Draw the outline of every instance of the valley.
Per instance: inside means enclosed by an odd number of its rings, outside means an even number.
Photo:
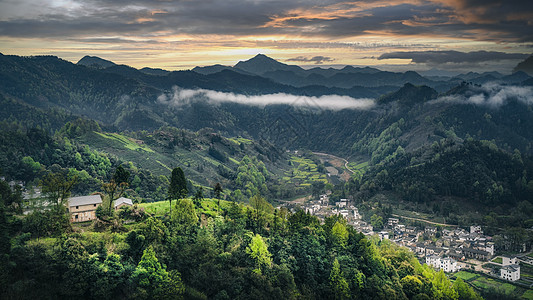
[[[205,299],[328,298],[469,299],[528,298],[529,263],[520,261],[525,280],[505,281],[506,290],[493,289],[499,270],[469,269],[468,255],[480,244],[494,246],[492,256],[525,256],[533,247],[533,78],[521,71],[511,74],[473,73],[429,78],[413,71],[391,72],[368,67],[320,68],[305,69],[277,61],[261,54],[231,66],[213,65],[181,71],[129,67],[96,57],[86,57],[75,64],[51,55],[26,57],[0,54],[0,192],[2,196],[0,215],[2,269],[0,296],[22,298],[23,291],[31,290],[27,297],[58,298],[168,298]],[[457,273],[427,264],[426,253],[459,262],[465,269]],[[468,232],[471,226],[483,228],[484,235]],[[417,243],[424,243],[424,255],[417,256]],[[400,224],[387,224],[392,220],[401,220]]]

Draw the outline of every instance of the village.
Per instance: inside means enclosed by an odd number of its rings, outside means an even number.
[[[429,265],[438,270],[442,270],[447,273],[453,273],[464,270],[485,274],[487,276],[532,287],[533,283],[528,274],[527,278],[521,278],[521,264],[531,268],[533,264],[533,259],[523,253],[515,255],[497,255],[492,237],[484,234],[481,226],[473,225],[467,229],[431,226],[426,226],[422,228],[403,224],[401,216],[388,218],[380,230],[375,230],[370,223],[364,221],[358,209],[347,199],[341,199],[333,205],[330,204],[328,195],[324,194],[315,200],[309,200],[300,208],[322,220],[331,215],[342,215],[353,228],[367,236],[375,236],[381,240],[389,240],[397,245],[406,247],[412,251],[421,263]],[[288,205],[289,209],[297,209],[299,208]]]

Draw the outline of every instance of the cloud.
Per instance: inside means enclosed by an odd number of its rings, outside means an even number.
[[[313,62],[316,64],[322,64],[325,62],[331,62],[335,60],[333,58],[325,56],[315,56],[311,58],[309,58],[302,56],[298,56],[298,57],[287,59],[286,61],[306,62]]]
[[[238,0],[188,1],[118,0],[84,0],[46,1],[37,7],[32,0],[4,1],[0,13],[0,36],[46,38],[70,38],[122,36],[146,38],[184,34],[201,34],[239,36],[260,36],[281,35],[298,39],[306,36],[329,37],[354,37],[368,35],[386,35],[415,36],[423,34],[427,37],[451,37],[474,40],[528,42],[533,42],[533,2],[520,0],[389,0],[355,1],[349,2],[337,0],[322,1]]]
[[[423,63],[431,65],[436,65],[450,63],[460,64],[461,63],[477,63],[498,61],[505,60],[522,60],[528,57],[530,54],[514,53],[509,53],[490,51],[458,52],[460,51],[408,51],[406,52],[397,52],[385,53],[378,57],[378,60],[391,59],[410,59],[415,63]]]
[[[445,96],[429,102],[431,104],[440,103],[471,104],[496,108],[500,107],[512,100],[516,100],[527,105],[533,104],[533,87],[527,86],[507,86],[496,83],[489,83],[482,86],[472,86],[469,91],[463,95],[455,95]]]
[[[203,89],[184,89],[174,86],[171,92],[162,94],[156,99],[159,103],[176,107],[181,107],[189,105],[195,102],[205,102],[213,104],[228,103],[233,103],[260,107],[264,107],[270,105],[288,105],[296,107],[314,109],[331,110],[336,111],[344,109],[365,110],[372,108],[375,104],[374,100],[366,98],[356,99],[348,96],[332,95],[327,95],[316,97],[303,96],[281,93],[261,95],[246,95],[222,92]]]

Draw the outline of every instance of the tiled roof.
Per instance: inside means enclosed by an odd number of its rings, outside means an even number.
[[[73,197],[69,199],[69,205],[70,207],[75,206],[80,206],[94,204],[101,204],[102,202],[100,195],[88,195],[90,196],[85,196]]]
[[[122,197],[121,197],[117,199],[116,198],[114,206],[116,207],[122,204],[124,204],[132,206],[133,204],[132,200],[128,198]]]

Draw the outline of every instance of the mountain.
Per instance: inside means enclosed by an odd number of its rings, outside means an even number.
[[[250,73],[234,68],[230,66],[225,66],[218,64],[211,66],[198,67],[198,66],[192,69],[192,71],[205,75],[208,75],[220,72],[226,70],[230,70],[238,72],[242,72],[246,74],[250,74]]]
[[[85,56],[76,63],[79,65],[83,65],[89,67],[100,69],[104,69],[115,65],[116,64],[111,61],[107,60],[94,56]]]
[[[139,70],[142,72],[150,75],[163,76],[167,75],[171,72],[169,71],[158,68],[153,68],[145,67]]]
[[[276,71],[289,71],[293,72],[297,74],[304,72],[302,68],[298,66],[284,64],[277,61],[265,55],[261,54],[257,54],[256,56],[248,60],[239,62],[233,67],[253,74],[261,75],[267,72]]]
[[[526,59],[518,64],[517,65],[513,70],[513,72],[523,71],[531,76],[533,76],[533,55],[532,55]]]
[[[410,83],[406,83],[402,88],[397,91],[384,96],[378,99],[378,103],[384,104],[394,102],[404,105],[408,105],[421,104],[425,102],[436,98],[438,94],[435,90],[427,86],[415,86]]]

